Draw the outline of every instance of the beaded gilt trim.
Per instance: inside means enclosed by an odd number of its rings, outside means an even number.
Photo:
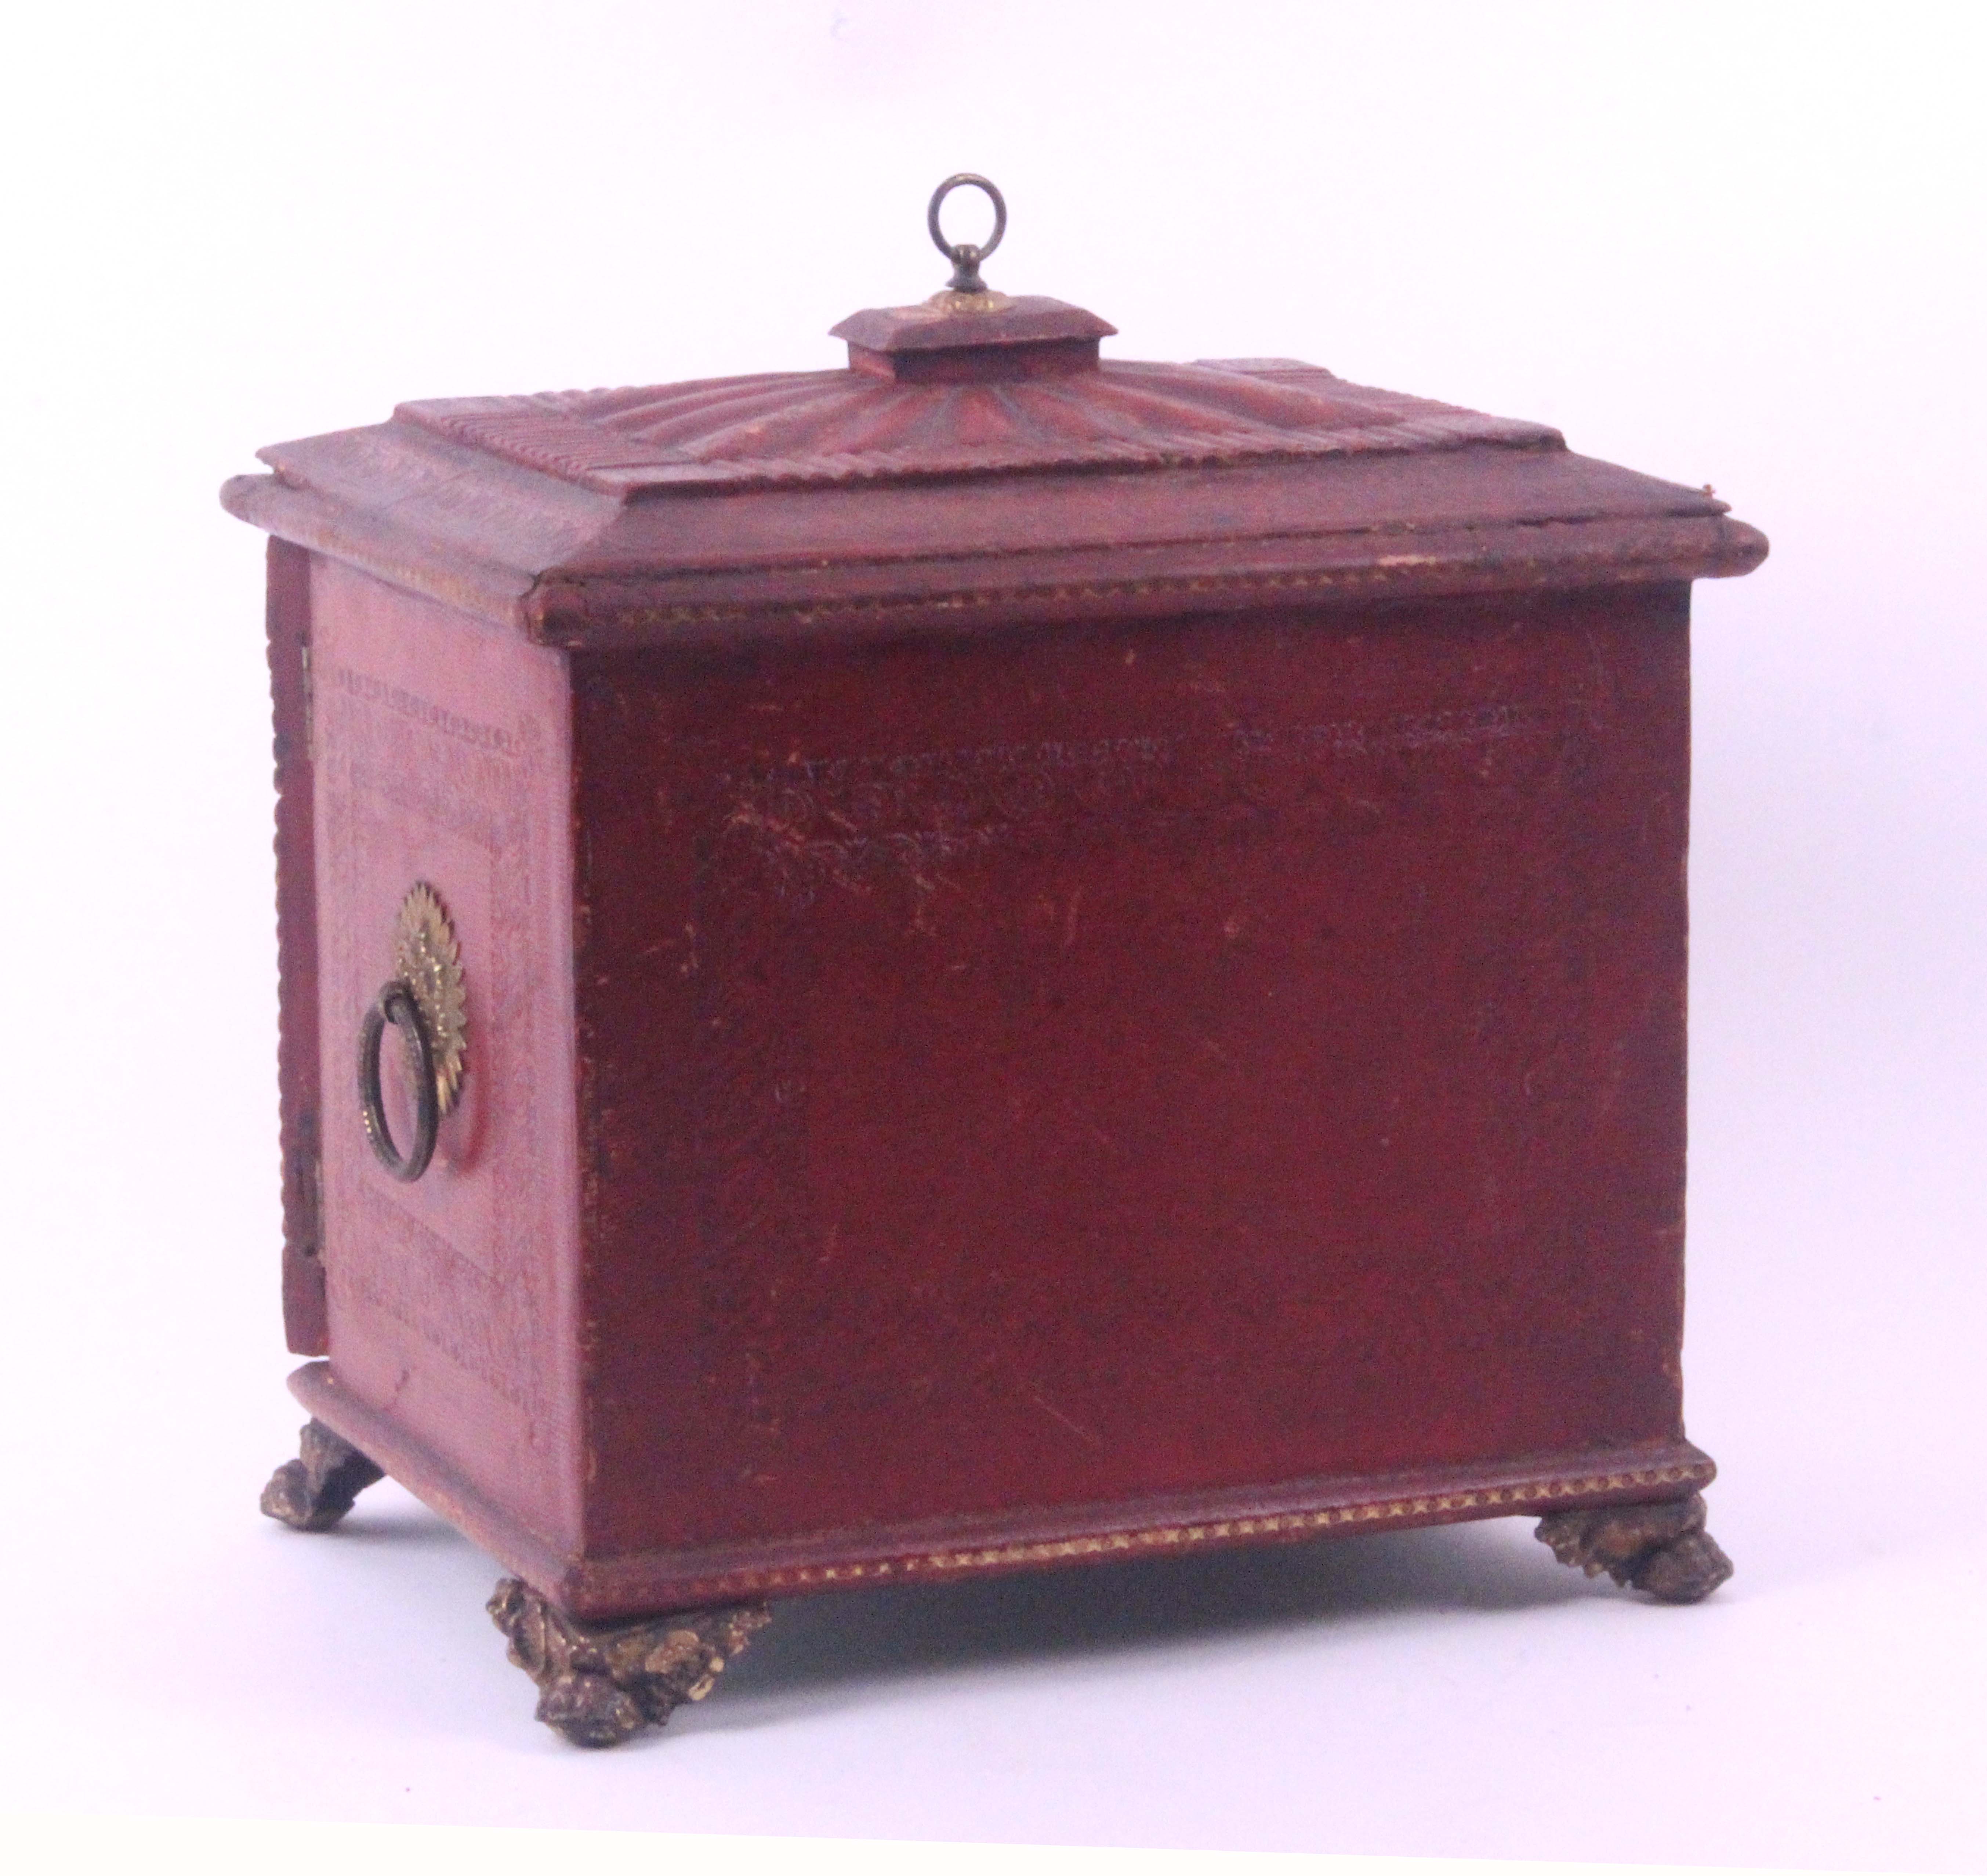
[[[1376,590],[1435,570],[1449,574],[1503,571],[1479,552],[1452,550],[1433,554],[1400,553],[1311,572],[1198,574],[1061,582],[1046,585],[757,602],[616,603],[606,579],[578,579],[543,587],[535,636],[550,645],[584,645],[592,623],[605,619],[623,629],[711,629],[770,619],[802,626],[848,620],[886,622],[911,613],[956,616],[1019,605],[1051,612],[1095,603],[1162,597],[1169,602],[1250,596]],[[1741,558],[1754,565],[1743,545],[1729,558],[1722,546],[1682,554],[1674,538],[1660,538],[1646,553],[1603,545],[1545,559],[1538,555],[1511,568],[1529,588],[1537,584],[1547,563],[1562,585],[1577,572],[1580,583],[1634,581],[1685,565],[1693,576],[1723,570]],[[1534,537],[1551,528],[1572,529],[1590,524],[1569,521],[1530,525]],[[1700,523],[1721,517],[1659,517],[1665,522]],[[1497,530],[1459,527],[1453,532],[1490,538]]]
[[[1371,1527],[1402,1520],[1501,1506],[1518,1512],[1559,1500],[1664,1486],[1702,1486],[1715,1476],[1715,1465],[1705,1462],[1558,1480],[1523,1481],[1506,1486],[1434,1492],[1307,1512],[1264,1514],[1053,1540],[1039,1540],[923,1554],[893,1560],[729,1573],[700,1584],[699,1594],[764,1593],[890,1578],[918,1577],[1001,1567],[1141,1554],[1257,1537],[1293,1537],[1348,1527]]]

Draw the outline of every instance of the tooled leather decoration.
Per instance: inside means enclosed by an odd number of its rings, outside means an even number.
[[[1462,447],[1474,444],[1564,449],[1558,430],[1348,383],[1298,360],[1262,359],[1176,364],[1106,361],[1078,374],[1008,382],[901,383],[852,369],[753,376],[667,386],[409,403],[396,411],[399,419],[521,464],[602,491],[820,484],[1098,467],[1139,467]]]

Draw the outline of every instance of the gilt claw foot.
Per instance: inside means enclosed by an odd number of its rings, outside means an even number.
[[[591,1624],[578,1621],[516,1578],[501,1580],[488,1603],[488,1612],[509,1641],[508,1658],[524,1669],[541,1690],[535,1716],[579,1746],[605,1747],[620,1743],[647,1726],[662,1726],[680,1703],[703,1699],[726,1666],[771,1618],[764,1604],[745,1604],[685,1611],[653,1618]]]
[[[275,1471],[262,1492],[260,1504],[263,1513],[300,1531],[319,1532],[331,1529],[350,1510],[359,1492],[384,1477],[383,1471],[363,1453],[314,1418],[300,1432],[300,1458],[287,1462]]]
[[[1558,1512],[1542,1518],[1536,1534],[1563,1564],[1582,1568],[1591,1577],[1605,1571],[1618,1585],[1638,1588],[1664,1601],[1685,1604],[1703,1600],[1733,1574],[1732,1564],[1705,1529],[1705,1506],[1701,1494],[1693,1493],[1685,1498],[1660,1503]]]

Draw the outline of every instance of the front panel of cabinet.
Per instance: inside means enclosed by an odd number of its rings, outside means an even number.
[[[633,1550],[1099,1503],[1249,1483],[1469,1465],[1676,1437],[1682,1214],[1688,589],[1680,586],[823,650],[575,656],[576,920],[589,1547]]]

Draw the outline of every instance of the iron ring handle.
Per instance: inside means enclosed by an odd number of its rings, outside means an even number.
[[[1007,221],[1006,206],[1001,192],[990,180],[976,174],[960,172],[948,178],[934,192],[928,208],[927,224],[930,237],[942,254],[953,264],[954,273],[948,290],[977,293],[987,291],[979,274],[979,265],[998,247],[1004,236]],[[948,194],[962,186],[978,188],[989,197],[994,209],[995,221],[990,235],[984,245],[947,242],[940,226],[940,209]]]
[[[372,1149],[384,1169],[396,1179],[410,1183],[420,1178],[430,1162],[437,1142],[440,1113],[433,1044],[412,987],[396,979],[384,985],[362,1022],[358,1054],[358,1085],[362,1122]],[[394,1143],[387,1125],[382,1096],[380,1052],[386,1029],[390,1022],[401,1033],[415,1087],[415,1138],[404,1156]]]

